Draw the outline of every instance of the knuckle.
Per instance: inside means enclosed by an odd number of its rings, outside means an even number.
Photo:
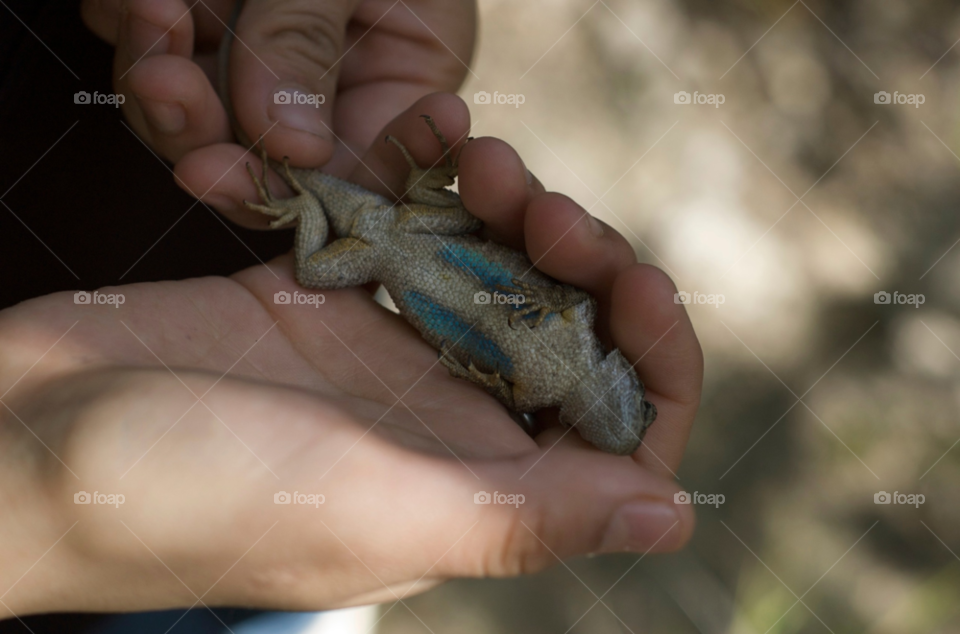
[[[544,530],[547,525],[545,512],[532,506],[521,512],[505,513],[501,520],[504,525],[500,528],[500,540],[485,553],[482,565],[483,576],[509,577],[535,573],[548,567],[555,559],[546,544],[549,540]]]
[[[270,22],[262,34],[266,42],[275,49],[277,53],[295,64],[304,64],[325,70],[330,68],[336,61],[340,50],[344,34],[339,21],[334,16],[318,14],[314,11],[305,9],[286,11],[272,15]]]

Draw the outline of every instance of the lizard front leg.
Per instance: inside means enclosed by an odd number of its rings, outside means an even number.
[[[458,172],[457,162],[451,158],[451,150],[445,137],[430,116],[422,115],[443,150],[441,165],[421,168],[404,145],[396,137],[388,136],[385,140],[397,147],[410,167],[403,198],[410,202],[403,204],[397,219],[397,229],[406,233],[429,233],[437,235],[461,235],[478,231],[482,226],[482,222],[466,210],[458,194],[446,188],[453,185]]]

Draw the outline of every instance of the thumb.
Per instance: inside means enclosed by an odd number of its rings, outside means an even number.
[[[473,466],[481,481],[473,483],[477,488],[466,516],[477,523],[444,562],[449,576],[508,576],[536,572],[570,557],[592,553],[621,552],[667,552],[677,550],[688,541],[693,531],[694,514],[690,505],[675,504],[674,494],[681,489],[672,482],[641,468],[630,459],[601,454],[578,440],[565,438],[550,451],[512,460]]]
[[[331,158],[334,147],[332,117],[336,88],[347,24],[358,0],[329,0],[322,2],[303,0],[247,0],[236,25],[236,35],[231,47],[228,80],[229,95],[238,124],[251,141],[263,136],[269,155],[276,157],[289,156],[294,165],[306,167],[320,166]]]

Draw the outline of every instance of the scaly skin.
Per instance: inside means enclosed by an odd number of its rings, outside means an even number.
[[[448,190],[458,172],[445,139],[429,117],[424,117],[444,149],[444,165],[421,169],[398,140],[389,137],[411,165],[405,204],[395,204],[383,197],[320,171],[284,168],[282,173],[297,195],[285,200],[274,200],[261,179],[251,172],[264,203],[246,205],[278,219],[270,226],[278,227],[299,219],[295,244],[297,281],[306,288],[337,289],[375,281],[383,284],[403,315],[441,355],[441,361],[454,376],[478,383],[512,411],[526,413],[557,405],[562,423],[577,428],[582,437],[605,452],[632,455],[657,413],[654,406],[643,399],[644,389],[634,370],[617,349],[606,355],[593,330],[596,301],[582,290],[561,284],[538,271],[523,253],[472,236],[482,224],[464,208],[457,193]],[[339,238],[327,245],[331,226]]]

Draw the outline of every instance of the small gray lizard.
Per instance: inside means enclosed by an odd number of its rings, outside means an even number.
[[[263,204],[245,202],[246,206],[275,218],[270,227],[278,228],[299,220],[295,237],[296,280],[305,288],[336,289],[378,282],[385,287],[401,313],[440,354],[440,361],[455,376],[481,385],[511,411],[524,414],[559,405],[561,424],[575,426],[582,437],[603,451],[624,455],[634,453],[656,415],[656,407],[644,399],[644,388],[631,365],[616,348],[606,355],[593,329],[597,303],[587,292],[558,282],[538,271],[523,253],[473,236],[483,224],[464,208],[458,194],[446,188],[454,184],[458,168],[445,138],[429,116],[423,116],[443,149],[442,165],[421,169],[400,141],[388,136],[410,165],[404,202],[398,203],[318,170],[290,168],[285,158],[281,173],[296,195],[283,201],[273,198],[267,186],[268,159],[261,141],[263,173],[259,178],[247,164]],[[327,244],[331,227],[338,238]]]
[[[259,179],[247,165],[263,204],[246,202],[246,206],[275,218],[270,227],[278,228],[298,220],[295,241],[296,279],[305,288],[338,289],[377,281],[385,287],[401,313],[440,354],[440,360],[453,376],[479,384],[514,413],[526,414],[558,405],[562,424],[575,427],[583,438],[605,452],[627,455],[636,451],[657,414],[656,406],[644,399],[644,386],[618,349],[605,354],[593,328],[597,303],[587,292],[559,282],[539,272],[524,254],[474,236],[483,223],[465,209],[458,194],[446,188],[455,183],[458,168],[445,138],[429,116],[423,116],[444,151],[440,167],[420,168],[405,147],[395,138],[386,138],[398,148],[410,166],[403,203],[394,202],[354,184],[313,169],[290,168],[285,158],[282,166],[269,160],[261,141],[263,173]],[[220,95],[238,139],[250,146],[234,115],[227,78],[230,52],[244,0],[237,0],[219,52]],[[296,195],[283,201],[272,198],[267,185],[268,164],[278,169]],[[327,244],[331,226],[338,239]]]

